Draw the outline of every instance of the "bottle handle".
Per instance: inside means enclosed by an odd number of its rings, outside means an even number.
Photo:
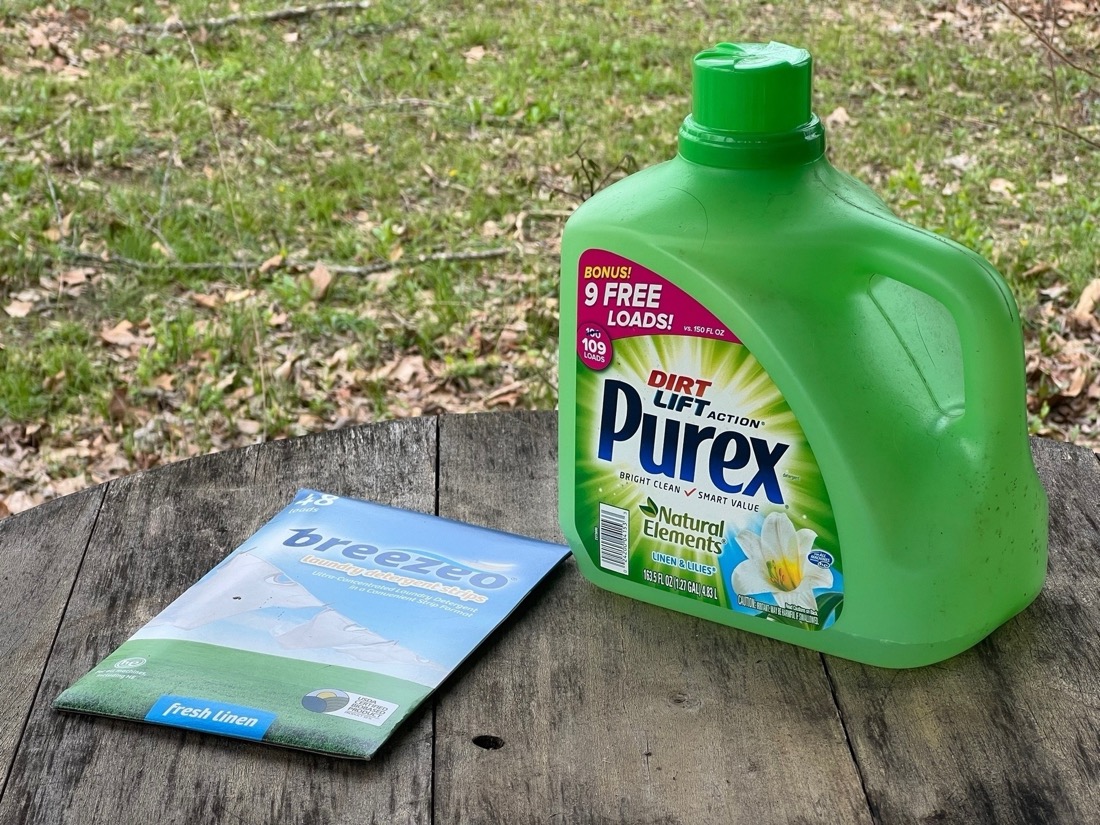
[[[907,285],[931,297],[944,306],[955,321],[962,351],[964,398],[964,412],[957,424],[967,436],[981,439],[999,435],[1011,437],[1026,430],[1026,389],[1024,384],[1022,359],[1023,345],[1020,320],[1014,299],[1002,278],[990,264],[972,251],[939,236],[919,231],[919,255],[912,248],[879,247],[869,257],[875,273]]]

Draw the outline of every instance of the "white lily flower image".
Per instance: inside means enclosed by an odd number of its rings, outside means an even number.
[[[808,558],[817,535],[812,529],[796,530],[789,517],[783,513],[773,512],[766,517],[759,535],[745,529],[735,538],[747,557],[732,572],[732,585],[735,592],[744,596],[770,594],[780,607],[794,607],[816,613],[817,605],[814,588],[830,588],[834,584],[832,571],[813,564]]]

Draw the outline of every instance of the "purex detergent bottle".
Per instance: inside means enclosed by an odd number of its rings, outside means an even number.
[[[599,585],[620,594],[835,655],[881,666],[908,667],[936,662],[969,648],[1030,603],[1043,585],[1047,558],[1047,505],[1028,450],[1021,327],[1013,297],[994,268],[975,253],[898,219],[867,187],[829,165],[822,123],[811,111],[811,56],[784,44],[721,44],[695,56],[692,111],[680,127],[678,156],[613,184],[580,206],[565,227],[562,245],[560,356],[560,517],[582,573]]]

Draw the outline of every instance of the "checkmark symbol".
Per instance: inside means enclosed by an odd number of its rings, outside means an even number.
[[[692,488],[691,490],[685,491],[685,495],[689,496],[689,497],[695,493],[697,489],[698,488]]]

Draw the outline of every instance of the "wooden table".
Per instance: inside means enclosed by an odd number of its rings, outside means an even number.
[[[885,671],[825,656],[608,594],[583,581],[571,559],[558,568],[519,612],[370,763],[344,761],[190,732],[55,712],[51,700],[185,589],[306,485],[557,541],[555,418],[552,413],[511,413],[402,420],[261,445],[196,459],[109,482],[0,522],[0,822],[5,823],[505,823],[784,823],[1087,823],[1100,821],[1100,472],[1093,452],[1048,441],[1034,442],[1035,457],[1051,499],[1051,559],[1049,581],[1036,603],[972,651],[943,664],[914,671]],[[499,749],[478,746],[496,736]]]

